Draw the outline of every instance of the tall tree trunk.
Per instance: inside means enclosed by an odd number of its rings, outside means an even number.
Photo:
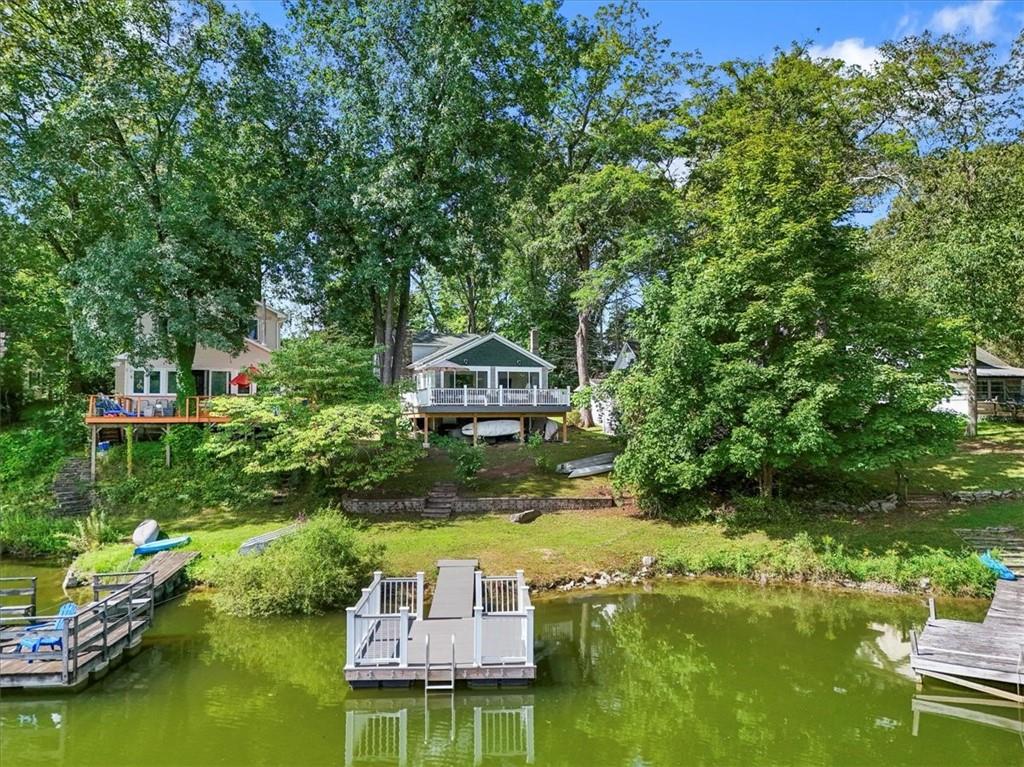
[[[587,312],[581,310],[578,314],[578,326],[575,334],[576,362],[579,386],[585,388],[590,384],[588,355],[589,339],[589,316]],[[588,428],[594,425],[590,408],[587,404],[579,409],[581,427]]]
[[[403,272],[398,288],[399,293],[398,310],[394,326],[393,341],[392,367],[391,378],[392,383],[399,381],[405,371],[405,344],[408,328],[408,319],[410,295],[411,272]]]
[[[186,398],[197,395],[195,381],[192,371],[195,356],[196,344],[195,338],[176,338],[175,343],[175,360],[177,369],[176,386],[176,398],[179,415],[184,413]]]
[[[773,494],[774,484],[774,467],[765,460],[761,466],[759,481],[759,495],[763,498],[771,498]]]
[[[374,346],[374,371],[379,379],[383,377],[383,349],[386,342],[385,340],[383,315],[379,293],[375,289],[371,289],[370,292],[373,322]]]
[[[968,362],[967,393],[967,422],[965,433],[966,438],[973,438],[977,437],[978,423],[977,390],[977,343],[973,341]]]
[[[383,359],[380,378],[384,385],[392,384],[394,346],[393,342],[394,326],[394,303],[395,295],[393,280],[387,290],[384,307],[384,342]]]

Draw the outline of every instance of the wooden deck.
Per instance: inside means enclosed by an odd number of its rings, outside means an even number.
[[[476,560],[442,560],[438,563],[439,573],[427,618],[423,617],[423,573],[413,578],[383,579],[378,572],[357,605],[348,609],[346,679],[353,687],[400,686],[422,681],[430,689],[453,689],[457,680],[486,684],[526,684],[537,675],[533,655],[533,609],[521,570],[514,576],[487,577],[478,570]]]
[[[1024,703],[1024,624],[1024,581],[1001,581],[997,582],[995,594],[986,618],[980,623],[936,618],[932,606],[932,614],[920,636],[912,633],[911,667],[916,674],[996,696],[1019,703]]]

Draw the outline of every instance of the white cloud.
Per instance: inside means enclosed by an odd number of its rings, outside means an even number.
[[[850,65],[855,65],[865,69],[872,69],[881,58],[880,50],[874,46],[866,45],[863,38],[849,38],[839,40],[826,47],[815,45],[810,46],[809,51],[810,56],[816,59],[827,58],[841,60]]]
[[[980,0],[961,5],[944,7],[934,13],[928,26],[936,31],[944,33],[952,33],[964,29],[968,29],[976,36],[984,36],[990,33],[995,27],[997,10],[1003,0]]]

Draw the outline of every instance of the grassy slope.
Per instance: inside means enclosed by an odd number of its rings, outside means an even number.
[[[867,562],[895,549],[903,558],[926,554],[932,548],[955,553],[966,550],[954,528],[999,525],[1024,526],[1024,502],[1013,502],[969,507],[903,510],[887,515],[845,516],[808,516],[746,527],[711,522],[682,524],[641,518],[621,509],[600,512],[547,514],[528,526],[511,525],[503,515],[463,518],[445,522],[399,519],[361,522],[362,536],[385,545],[389,572],[431,571],[438,557],[477,557],[492,573],[524,568],[535,583],[545,583],[602,570],[636,568],[642,555],[655,554],[667,561],[713,563],[749,559],[785,552],[794,542],[804,540],[821,552],[826,537],[842,545],[851,556]],[[311,512],[324,500],[300,496],[279,507],[264,500],[241,507],[220,506],[200,509],[176,502],[176,487],[188,483],[188,478],[160,468],[158,453],[146,459],[147,445],[140,445],[139,479],[169,488],[153,507],[125,509],[124,522],[155,515],[171,534],[190,533],[195,547],[206,555],[197,564],[196,576],[203,578],[214,558],[231,554],[245,538],[284,525],[300,511]],[[955,455],[923,464],[912,474],[916,490],[1017,487],[1024,485],[1024,427],[985,423],[980,440],[962,445]],[[562,479],[532,462],[519,464],[529,452],[512,446],[488,449],[488,466],[495,469],[493,477],[485,477],[475,490],[476,494],[555,494]],[[447,459],[432,453],[414,473],[390,483],[383,495],[420,492],[445,474],[438,468]],[[548,445],[541,449],[550,464],[600,450],[609,443],[601,434],[576,433],[570,445]],[[78,560],[81,572],[124,567],[131,548],[122,544],[93,552]],[[511,461],[522,466],[521,476],[498,476]],[[115,480],[118,472],[114,455],[104,474]],[[588,494],[574,486],[572,494]]]

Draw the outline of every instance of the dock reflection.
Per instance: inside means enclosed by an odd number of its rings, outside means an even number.
[[[409,765],[449,760],[455,763],[467,763],[471,753],[473,765],[502,764],[535,764],[533,694],[480,694],[461,690],[456,694],[407,695],[382,699],[375,697],[349,698],[345,704],[345,765]]]

